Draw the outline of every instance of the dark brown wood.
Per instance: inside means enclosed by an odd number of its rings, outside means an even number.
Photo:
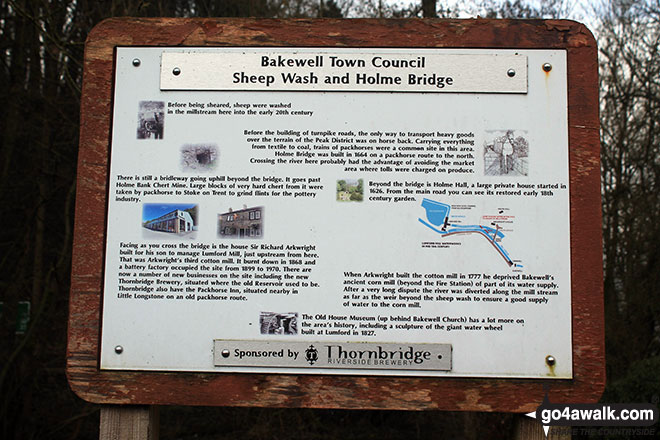
[[[67,372],[71,387],[81,397],[91,402],[121,404],[156,404],[385,409],[530,412],[541,403],[546,385],[551,402],[594,402],[601,395],[605,382],[600,192],[599,173],[599,135],[596,43],[588,29],[576,22],[560,20],[313,20],[233,19],[157,19],[116,18],[104,21],[91,31],[86,45],[82,104],[78,181],[67,360]],[[568,72],[570,192],[572,282],[573,380],[560,380],[354,377],[301,375],[217,374],[100,371],[98,366],[109,142],[113,67],[113,51],[116,46],[245,46],[511,48],[566,49]]]
[[[570,440],[572,436],[571,433],[571,427],[551,427],[548,433],[547,438],[543,429],[543,425],[538,421],[526,416],[520,415],[516,418],[513,440]]]
[[[99,440],[158,440],[159,434],[158,408],[154,406],[127,406],[105,405],[101,407],[100,416]]]

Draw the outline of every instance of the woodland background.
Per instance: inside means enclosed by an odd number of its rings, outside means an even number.
[[[606,0],[596,5],[582,5],[578,13],[575,4],[564,0],[513,0],[460,2],[460,8],[444,1],[426,0],[402,4],[373,0],[97,0],[8,0],[0,2],[0,200],[2,211],[0,241],[0,439],[98,439],[99,407],[82,401],[69,390],[65,375],[65,352],[79,123],[79,109],[84,42],[92,27],[107,17],[128,16],[153,17],[375,17],[396,18],[435,17],[574,18],[587,22],[599,44],[601,107],[603,233],[608,385],[602,400],[608,402],[658,402],[660,391],[660,52],[660,0]],[[420,412],[162,407],[161,412],[161,439],[228,439],[435,438],[493,439],[509,437],[514,416],[499,414]],[[30,322],[23,333],[17,333],[20,301],[31,302]]]

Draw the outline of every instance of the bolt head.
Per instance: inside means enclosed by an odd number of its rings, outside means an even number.
[[[133,59],[132,62],[133,66],[137,67],[140,66],[141,62],[141,60],[137,58]]]
[[[115,346],[114,350],[116,354],[120,354],[124,352],[122,351],[124,350],[122,346],[118,345],[116,346]]]
[[[510,69],[507,71],[507,75],[510,77],[514,77],[516,75],[516,71],[514,69]]]
[[[544,63],[542,67],[542,69],[546,72],[550,72],[552,69],[552,65],[549,63]]]
[[[221,354],[224,358],[228,358],[230,354],[230,351],[226,349],[222,350]]]
[[[175,67],[172,72],[173,74],[173,75],[177,76],[181,73],[181,69],[177,67]]]
[[[545,359],[547,365],[549,366],[553,366],[556,364],[556,360],[554,356],[550,355],[547,355]]]

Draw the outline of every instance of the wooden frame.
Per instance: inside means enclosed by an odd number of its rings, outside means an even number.
[[[202,405],[423,410],[427,409],[514,412],[531,412],[540,404],[547,388],[551,402],[589,402],[598,400],[605,384],[601,227],[597,55],[596,43],[590,32],[580,23],[561,20],[284,20],[263,19],[145,19],[123,18],[106,20],[93,29],[86,43],[81,119],[81,127],[67,358],[67,374],[72,389],[86,401],[110,404]],[[111,119],[115,46],[201,46],[396,47],[562,49],[567,50],[571,228],[573,359],[573,380],[419,378],[364,376],[341,376],[103,371],[99,370],[99,353]]]

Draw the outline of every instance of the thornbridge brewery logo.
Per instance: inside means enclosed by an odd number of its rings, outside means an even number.
[[[380,345],[363,349],[352,348],[347,348],[341,345],[326,345],[327,349],[327,363],[331,365],[354,367],[364,366],[367,367],[416,367],[432,359],[432,355],[431,351],[425,350],[415,350],[413,346],[390,348],[385,348]],[[437,355],[437,359],[442,359],[442,355]]]
[[[310,365],[313,365],[317,360],[318,362],[318,350],[312,345],[311,345],[305,350],[306,359]]]
[[[404,371],[409,370],[451,371],[452,344],[337,342],[305,341],[244,341],[215,339],[214,344],[214,365],[221,367],[239,367],[248,366],[267,367],[329,369],[359,369]]]

